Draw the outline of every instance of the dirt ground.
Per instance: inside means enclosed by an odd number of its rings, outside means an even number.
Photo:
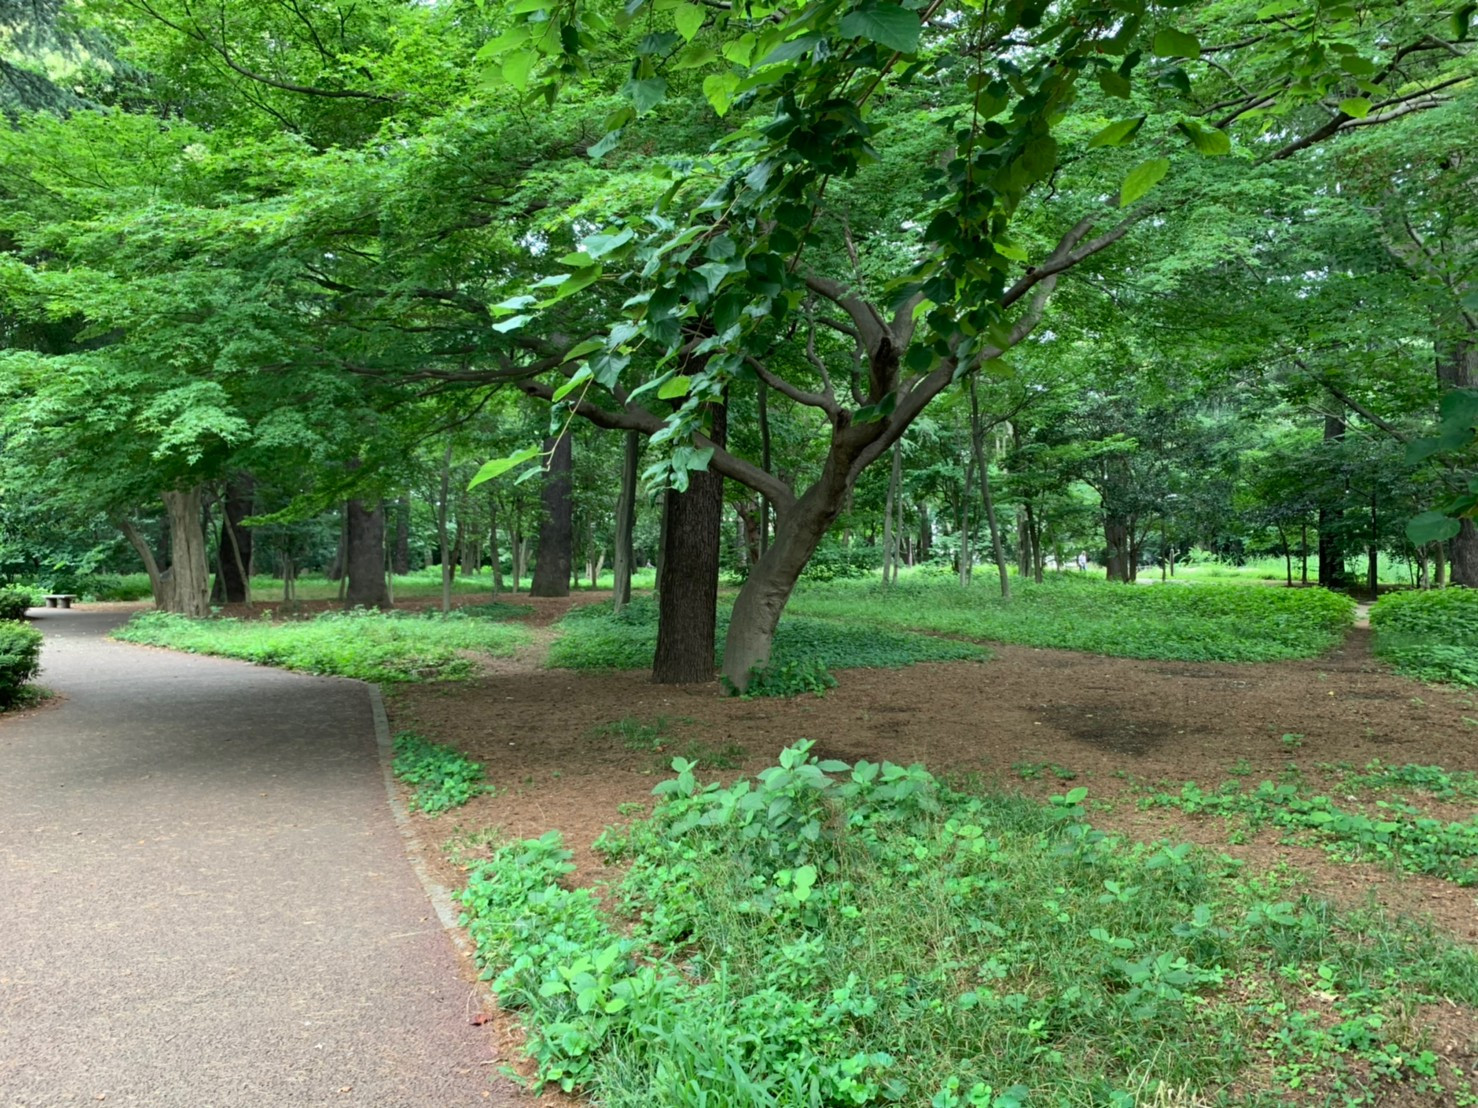
[[[539,667],[550,624],[573,604],[600,598],[585,595],[569,600],[533,601],[537,643],[517,659],[494,662],[482,679],[466,684],[407,686],[388,691],[392,728],[419,731],[484,763],[497,792],[423,826],[429,841],[490,828],[509,838],[531,837],[557,827],[575,853],[580,881],[599,881],[605,869],[588,847],[605,826],[625,820],[620,805],[646,804],[670,757],[695,742],[705,749],[743,748],[737,767],[699,775],[726,779],[770,765],[783,745],[808,737],[821,757],[923,764],[938,774],[968,774],[1037,796],[1087,786],[1094,825],[1145,839],[1173,836],[1203,843],[1265,867],[1284,861],[1309,880],[1315,891],[1343,903],[1377,902],[1434,921],[1466,941],[1478,942],[1478,902],[1472,892],[1437,879],[1396,875],[1383,866],[1334,864],[1320,850],[1282,845],[1273,831],[1232,847],[1222,822],[1163,810],[1139,811],[1134,802],[1146,785],[1197,782],[1209,789],[1235,773],[1254,784],[1297,765],[1309,781],[1321,781],[1320,766],[1417,763],[1478,772],[1478,702],[1471,694],[1432,688],[1395,675],[1370,655],[1369,630],[1356,627],[1342,648],[1316,660],[1265,664],[1206,664],[1108,658],[1063,651],[997,645],[989,662],[933,663],[896,670],[841,670],[838,686],[824,697],[742,700],[723,697],[718,685],[653,686],[645,673],[582,674]],[[670,738],[661,752],[627,749],[622,737],[601,730],[622,719],[665,724]],[[1432,804],[1432,814],[1453,820],[1473,817],[1472,806]],[[455,888],[462,873],[449,863],[440,877]]]

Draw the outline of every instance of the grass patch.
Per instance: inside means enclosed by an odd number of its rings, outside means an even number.
[[[815,762],[801,742],[764,773],[728,788],[701,784],[685,762],[660,787],[652,817],[603,836],[596,848],[627,867],[622,883],[603,892],[563,886],[572,865],[558,834],[504,846],[472,873],[460,900],[480,961],[504,1008],[522,1013],[537,1081],[584,1092],[606,1108],[742,1105],[789,1107],[898,1104],[918,1108],[1119,1108],[1155,1104],[1368,1103],[1402,1085],[1405,1096],[1471,1095],[1466,1076],[1430,1050],[1412,1013],[1423,1003],[1478,1004],[1478,956],[1419,927],[1371,913],[1340,914],[1273,878],[1246,878],[1235,863],[1184,844],[1140,844],[1100,833],[1085,820],[1082,788],[1040,805],[1015,795],[952,792],[920,767]]]
[[[1369,612],[1374,637],[1374,652],[1403,674],[1425,682],[1478,688],[1478,591],[1457,587],[1447,589],[1396,593],[1381,599]]]
[[[1432,875],[1462,886],[1478,886],[1478,819],[1444,821],[1425,817],[1418,806],[1399,799],[1379,799],[1364,805],[1350,797],[1344,804],[1306,787],[1295,772],[1280,782],[1265,780],[1249,790],[1240,780],[1229,781],[1210,792],[1191,780],[1176,793],[1157,792],[1143,802],[1145,807],[1172,808],[1193,815],[1218,815],[1236,826],[1235,837],[1240,840],[1268,825],[1286,830],[1294,840],[1315,843],[1339,861],[1377,861],[1404,871]],[[1451,776],[1438,767],[1385,767],[1377,764],[1343,780],[1341,788],[1382,790],[1397,787],[1418,787],[1437,797],[1459,797],[1472,788],[1471,775]]]
[[[1346,597],[1316,589],[1250,588],[1226,584],[1123,586],[1065,572],[1040,584],[1017,582],[1011,602],[1003,601],[987,580],[962,589],[956,581],[917,575],[888,588],[877,582],[841,581],[799,589],[789,605],[793,613],[841,620],[857,630],[864,624],[959,635],[977,639],[1083,651],[1102,655],[1171,660],[1256,662],[1317,656],[1339,644],[1353,620],[1354,604]]]
[[[415,732],[402,732],[395,737],[392,769],[397,778],[414,787],[408,805],[411,809],[434,815],[465,804],[474,797],[495,791],[484,780],[483,765],[468,759],[452,747],[433,743]]]
[[[529,632],[522,627],[454,615],[446,619],[437,614],[358,612],[324,614],[310,620],[275,622],[269,618],[199,620],[168,613],[140,613],[112,635],[124,641],[229,657],[316,674],[329,674],[380,682],[464,679],[474,674],[477,666],[467,653],[507,656],[532,640]]]
[[[835,668],[896,668],[920,662],[986,658],[987,654],[981,647],[912,633],[846,625],[835,621],[787,616],[782,619],[775,637],[770,673],[779,675],[771,683],[781,695],[826,685],[826,671]],[[562,633],[550,649],[549,666],[572,669],[650,669],[657,637],[657,605],[649,598],[638,598],[618,613],[603,605],[589,605],[574,609],[558,623]],[[714,666],[722,662],[722,642],[728,628],[729,612],[725,607],[719,613]],[[782,678],[788,673],[797,678],[792,682]]]

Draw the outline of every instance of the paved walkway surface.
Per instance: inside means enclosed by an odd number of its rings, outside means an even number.
[[[488,1030],[468,1024],[478,1004],[466,970],[412,871],[386,798],[367,689],[360,684],[111,643],[101,636],[121,615],[47,610],[34,623],[47,634],[41,683],[65,695],[63,703],[0,723],[0,1107],[95,1103],[200,1108],[318,1105],[432,1106],[513,1104],[517,1096],[496,1071]]]

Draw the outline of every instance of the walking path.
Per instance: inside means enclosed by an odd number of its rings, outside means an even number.
[[[517,1094],[496,1072],[488,1030],[468,1023],[480,1005],[466,969],[413,872],[387,802],[368,691],[362,684],[112,643],[102,637],[119,615],[45,610],[35,622],[47,635],[41,683],[65,695],[64,703],[0,723],[0,1107],[93,1103],[214,1108],[336,1105],[435,1106],[514,1104]]]

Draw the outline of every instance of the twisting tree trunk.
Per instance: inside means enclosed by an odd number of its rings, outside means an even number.
[[[713,680],[720,542],[723,501],[723,476],[711,470],[690,473],[687,491],[668,490],[665,495],[666,523],[660,564],[658,637],[653,666],[653,682],[663,684],[701,683]],[[721,447],[726,441],[726,408],[721,404],[711,406],[712,428],[708,437]]]
[[[569,595],[571,574],[573,538],[573,505],[571,492],[572,450],[571,435],[567,432],[545,441],[545,451],[550,454],[542,496],[544,518],[540,525],[534,575],[528,595],[537,597],[564,597]]]
[[[170,565],[161,568],[148,542],[129,519],[118,519],[117,525],[140,557],[148,574],[155,603],[160,610],[202,618],[209,613],[209,567],[202,513],[202,489],[198,485],[182,490],[169,490],[162,494],[167,516]]]

